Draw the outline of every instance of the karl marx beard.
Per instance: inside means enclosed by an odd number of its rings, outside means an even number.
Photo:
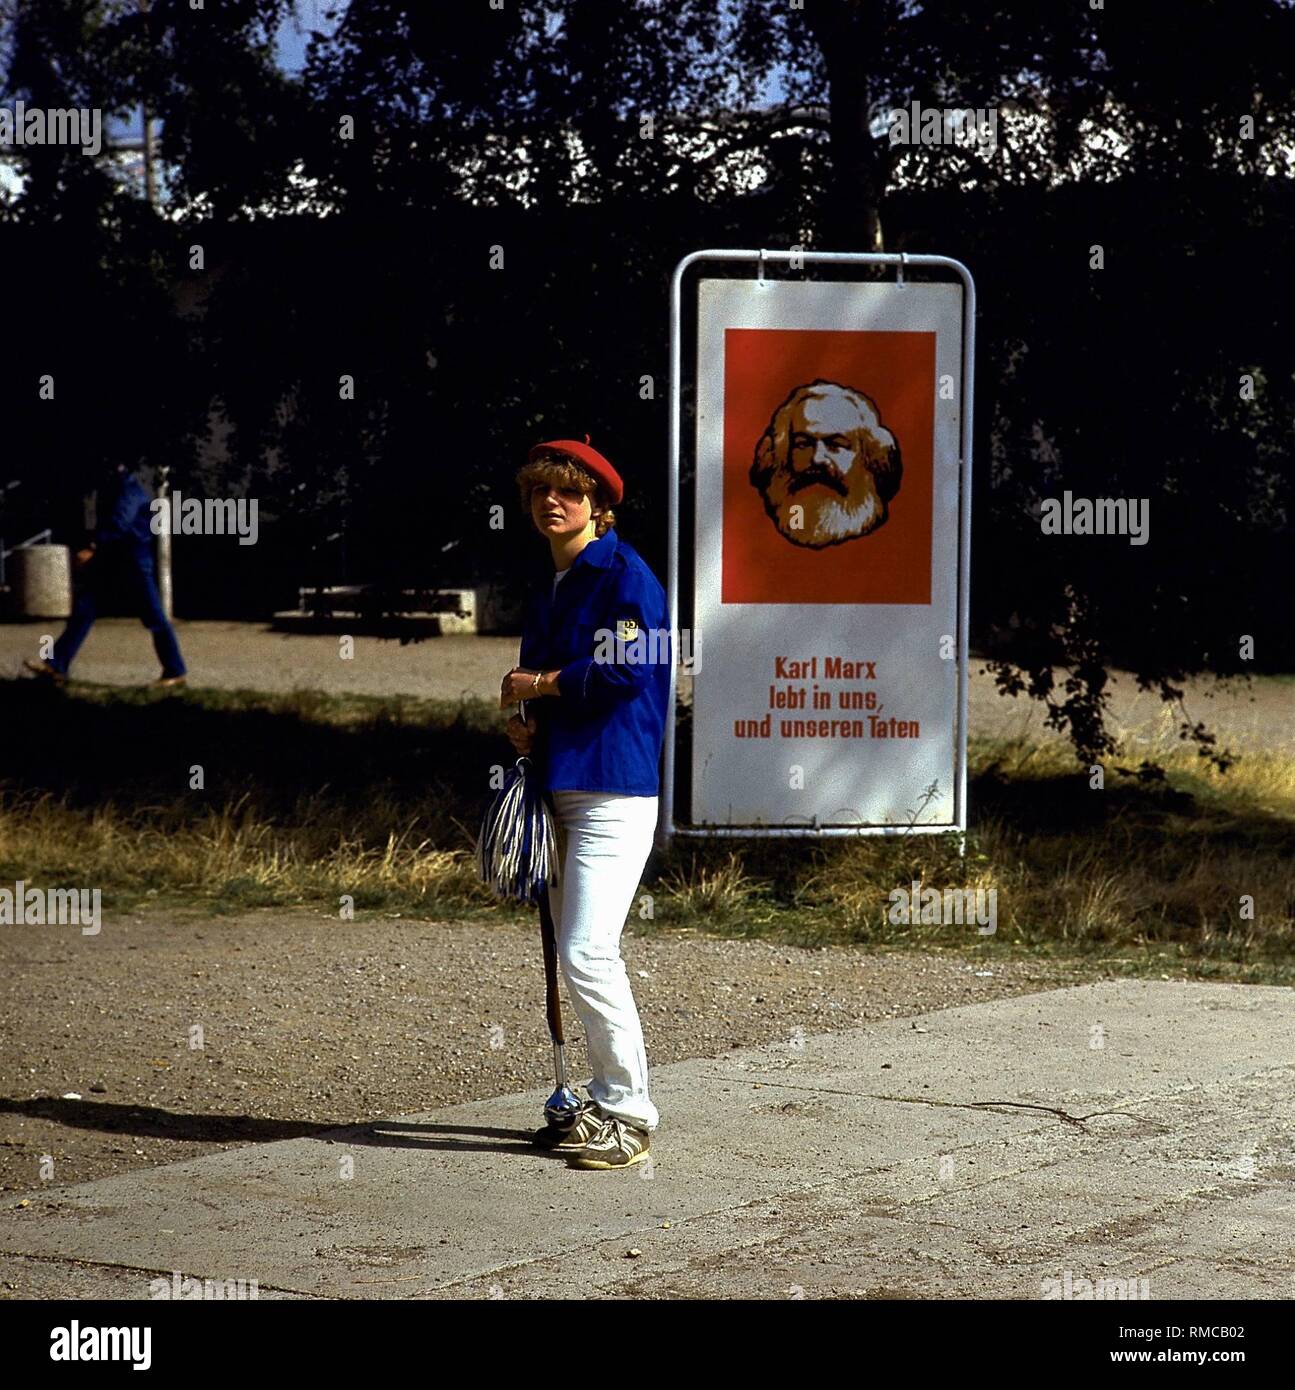
[[[817,549],[867,535],[886,523],[889,501],[898,492],[902,475],[901,452],[893,434],[883,426],[876,405],[859,390],[833,382],[819,380],[797,387],[777,409],[757,445],[749,476],[779,532],[792,543]],[[801,507],[800,525],[793,525],[792,507]]]

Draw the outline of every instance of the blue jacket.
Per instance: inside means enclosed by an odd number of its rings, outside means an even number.
[[[153,562],[152,499],[148,491],[133,474],[125,473],[117,482],[99,490],[97,505],[98,515],[94,537],[98,545],[120,545],[136,561]]]
[[[518,665],[535,670],[558,670],[558,694],[525,701],[525,713],[537,721],[530,759],[545,791],[576,790],[646,796],[658,795],[673,646],[665,591],[644,560],[610,528],[602,537],[585,545],[553,593],[554,573],[550,568],[527,605]]]

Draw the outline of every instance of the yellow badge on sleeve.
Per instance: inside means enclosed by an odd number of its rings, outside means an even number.
[[[623,642],[633,641],[637,637],[638,629],[636,621],[632,619],[622,619],[616,621],[616,640]]]

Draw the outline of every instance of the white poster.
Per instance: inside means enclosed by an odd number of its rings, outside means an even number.
[[[693,687],[692,821],[697,825],[768,826],[954,825],[957,768],[959,448],[962,402],[961,286],[946,284],[760,282],[746,279],[699,282],[695,617],[701,656]]]

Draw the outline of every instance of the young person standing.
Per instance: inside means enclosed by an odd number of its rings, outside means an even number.
[[[570,998],[584,1028],[592,1073],[587,1100],[566,1127],[549,1124],[535,1134],[535,1143],[567,1154],[578,1167],[605,1169],[631,1166],[645,1160],[660,1116],[648,1092],[647,1064],[641,1025],[619,948],[622,931],[654,839],[660,796],[660,769],[672,657],[665,590],[645,562],[615,531],[613,506],[625,495],[622,478],[586,441],[558,440],[536,445],[516,477],[522,507],[548,545],[553,568],[528,605],[517,666],[503,677],[500,707],[527,700],[527,723],[514,714],[506,732],[519,754],[526,753],[554,808],[561,841],[561,883],[548,888],[558,955]]]

